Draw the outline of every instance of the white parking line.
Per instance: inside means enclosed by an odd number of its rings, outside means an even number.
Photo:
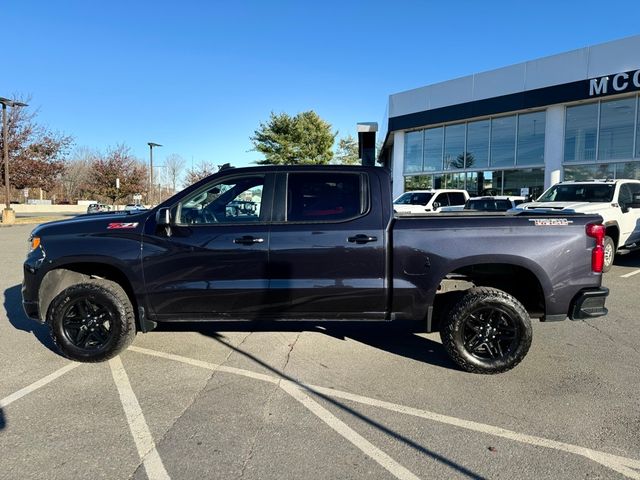
[[[80,363],[70,363],[49,375],[31,384],[0,400],[0,408],[4,408],[15,401],[44,386],[80,365]]]
[[[307,385],[299,383],[296,387],[328,396],[352,401],[430,420],[449,425],[495,436],[535,446],[553,449],[578,455],[600,464],[634,480],[640,480],[640,473],[632,469],[640,469],[640,460],[614,455],[580,446],[511,431],[503,428],[471,421],[383,401],[346,392],[312,385]],[[222,366],[180,356],[138,347],[128,348],[139,353],[160,357],[203,368],[213,369],[273,383],[280,383],[280,378],[236,368]]]
[[[579,455],[619,472],[630,478],[640,479],[640,473],[632,471],[631,468],[640,469],[640,461],[557,441],[511,431],[503,428],[448,416],[407,406],[399,405],[354,394],[317,386],[309,385],[308,387],[322,394],[388,410],[418,417],[478,432],[496,436],[535,446],[549,448]]]
[[[624,275],[621,275],[621,278],[628,278],[635,275],[640,274],[640,269],[638,269]]]
[[[403,480],[419,480],[419,478],[384,452],[364,438],[303,392],[295,383],[284,380],[278,386],[308,409],[330,427],[379,464],[397,478]]]
[[[149,480],[169,480],[170,478],[157,451],[156,446],[145,419],[138,401],[133,391],[128,377],[122,363],[120,357],[115,357],[109,361],[113,377],[117,388],[130,430],[135,442],[138,453],[144,465]]]
[[[229,373],[275,384],[299,402],[335,431],[400,480],[420,480],[414,474],[356,432],[326,409],[312,399],[295,383],[272,376],[258,373],[247,370],[205,362],[177,355],[160,352],[139,347],[130,347],[130,350],[145,354],[180,362],[214,371]]]

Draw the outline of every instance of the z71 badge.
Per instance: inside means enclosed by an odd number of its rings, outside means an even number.
[[[529,219],[529,221],[534,222],[534,226],[568,226],[574,222],[565,218],[544,218],[542,219]]]
[[[112,223],[108,224],[107,229],[133,229],[137,227],[138,226],[138,222],[131,222],[127,223]]]

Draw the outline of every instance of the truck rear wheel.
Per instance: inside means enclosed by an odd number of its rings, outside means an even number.
[[[452,360],[465,371],[473,373],[495,374],[507,371],[516,366],[526,356],[532,341],[531,321],[525,308],[517,299],[503,291],[493,288],[481,287],[468,290],[447,314],[440,332],[442,342]]]
[[[117,283],[108,280],[96,279],[73,285],[62,291],[52,300],[47,313],[47,321],[51,328],[51,333],[54,341],[62,353],[70,359],[82,362],[98,362],[110,359],[126,348],[133,340],[136,334],[134,309],[126,293]]]
[[[613,264],[616,248],[615,244],[612,238],[608,236],[605,236],[604,241],[604,256],[603,273],[608,272],[611,268]]]

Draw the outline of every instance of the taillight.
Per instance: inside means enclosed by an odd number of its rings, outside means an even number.
[[[596,245],[592,251],[592,271],[598,273],[602,272],[604,265],[604,241],[606,229],[602,224],[588,224],[586,227],[586,234],[590,237],[595,238],[596,242]]]

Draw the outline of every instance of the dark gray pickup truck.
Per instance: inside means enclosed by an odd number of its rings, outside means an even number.
[[[604,230],[599,215],[505,214],[452,213],[417,217],[398,217],[393,213],[389,171],[375,167],[281,167],[272,166],[224,170],[190,187],[150,211],[86,215],[40,226],[32,232],[31,249],[24,265],[23,302],[27,315],[49,325],[58,348],[71,359],[90,362],[106,360],[129,346],[137,331],[149,331],[159,322],[180,321],[253,320],[372,321],[423,320],[426,332],[439,331],[445,348],[453,360],[465,371],[496,374],[514,367],[525,357],[532,339],[530,316],[545,321],[590,318],[605,315],[606,288],[601,287]]]

